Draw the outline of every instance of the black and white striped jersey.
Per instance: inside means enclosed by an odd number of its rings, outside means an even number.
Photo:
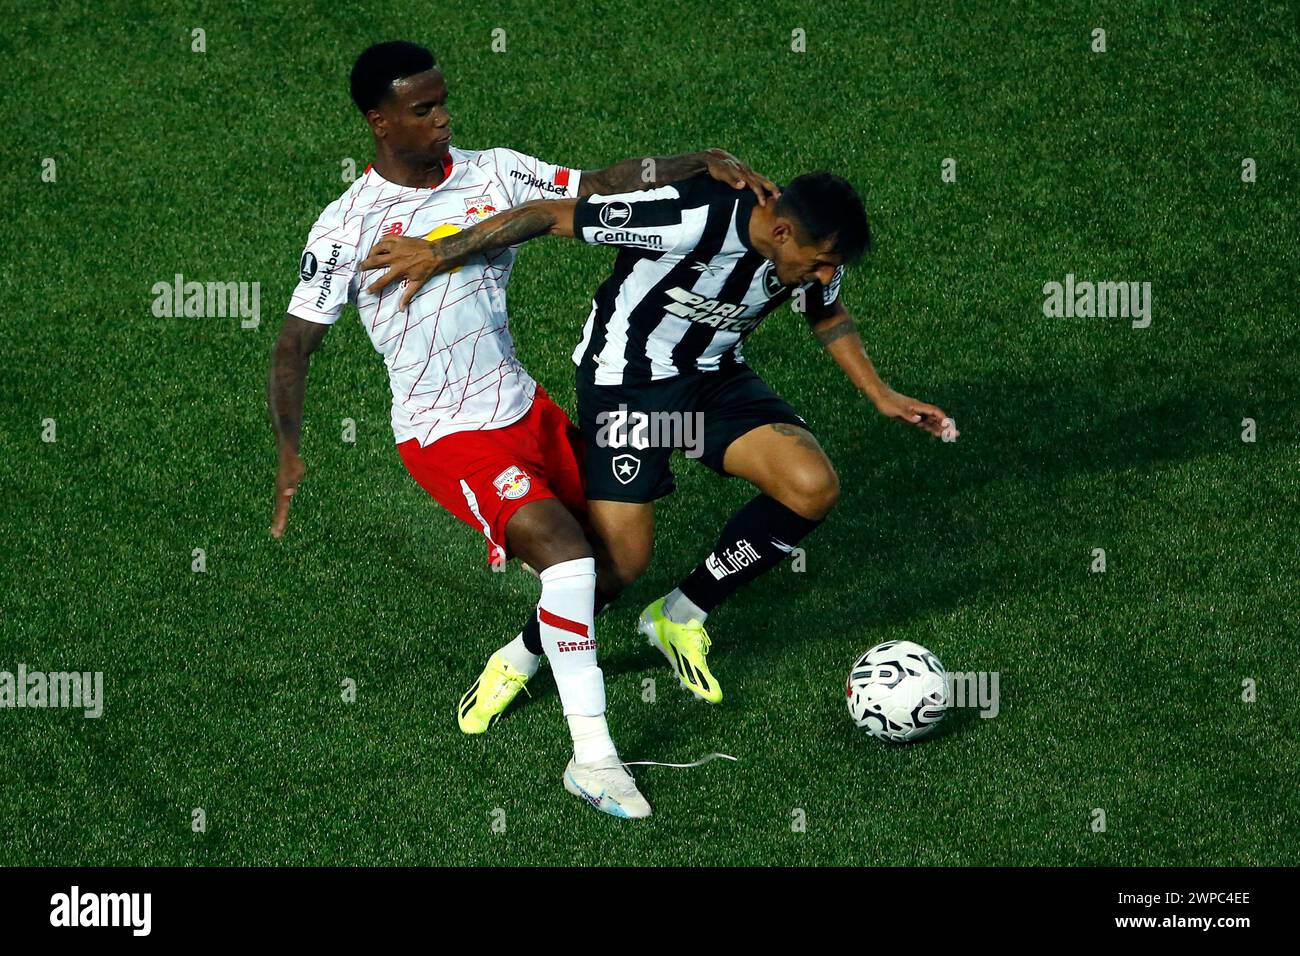
[[[804,288],[807,314],[823,313],[838,298],[842,266],[826,288],[815,282],[790,286],[781,284],[773,265],[750,245],[748,229],[756,198],[750,190],[741,191],[702,175],[651,190],[613,195],[592,195],[578,201],[574,215],[574,234],[588,243],[621,247],[610,276],[599,288],[573,360],[583,372],[593,372],[596,385],[637,384],[687,373],[717,371],[743,362],[742,341],[774,310]]]

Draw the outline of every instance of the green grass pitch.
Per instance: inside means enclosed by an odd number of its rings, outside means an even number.
[[[420,3],[401,0],[363,14],[335,4],[287,12],[265,3],[100,5],[93,17],[60,4],[11,10],[0,45],[4,133],[4,360],[0,367],[0,668],[104,671],[105,715],[0,708],[0,864],[889,864],[1296,865],[1300,827],[1297,660],[1300,337],[1296,334],[1298,25],[1290,4],[1036,3]],[[267,538],[275,460],[265,407],[266,364],[309,225],[343,189],[343,161],[369,162],[370,136],[346,97],[346,73],[361,47],[399,36],[431,46],[448,76],[456,142],[471,149],[503,145],[582,168],[637,155],[723,146],[780,181],[816,167],[842,172],[865,191],[877,252],[845,277],[844,296],[885,379],[952,412],[964,435],[947,445],[874,415],[790,311],[777,312],[748,343],[748,360],[808,417],[842,476],[842,503],[808,544],[806,572],[778,569],[712,617],[713,664],[729,696],[716,710],[689,700],[634,631],[635,614],[701,558],[748,489],[682,460],[678,494],[663,504],[653,569],[599,624],[612,727],[625,758],[684,762],[715,750],[741,758],[689,770],[640,768],[656,816],[633,825],[595,813],[560,789],[569,740],[545,669],[528,700],[481,739],[459,734],[452,709],[489,651],[513,634],[537,595],[526,573],[490,574],[480,537],[439,510],[406,475],[392,447],[385,372],[351,311],[325,341],[309,377],[303,452],[309,472],[282,543]],[[1000,714],[958,711],[925,743],[888,748],[853,728],[841,684],[856,655],[892,637],[922,642],[952,670],[1000,673]],[[510,303],[521,358],[566,408],[574,408],[569,354],[612,253],[552,239],[524,249]],[[261,283],[261,324],[153,316],[151,286],[174,277]],[[1152,322],[1043,316],[1043,285],[1067,276],[1152,283]],[[357,421],[356,444],[341,441],[343,418]],[[1106,549],[1107,571],[1092,573],[1093,548]]]

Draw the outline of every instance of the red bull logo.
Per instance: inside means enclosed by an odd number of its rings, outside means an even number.
[[[466,222],[477,222],[495,215],[499,210],[490,196],[481,196],[465,200]]]
[[[511,466],[494,478],[493,484],[501,500],[516,500],[527,494],[531,486],[530,478],[523,470],[516,466]]]

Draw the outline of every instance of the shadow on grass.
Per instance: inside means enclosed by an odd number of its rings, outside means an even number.
[[[725,654],[754,654],[762,661],[792,652],[789,634],[805,640],[849,625],[880,629],[950,611],[987,594],[1016,594],[1048,588],[1055,578],[1051,560],[1061,568],[1087,558],[1078,541],[1125,520],[1126,514],[1146,508],[1141,486],[1158,481],[1162,468],[1237,448],[1243,396],[1251,394],[1251,382],[1222,382],[1207,390],[1203,382],[1179,390],[1169,377],[1161,383],[1175,392],[1138,401],[1142,388],[1083,390],[1050,378],[938,386],[964,430],[960,442],[947,447],[901,427],[886,435],[891,424],[841,420],[820,431],[824,447],[837,463],[844,487],[838,508],[808,542],[810,573],[797,580],[781,567],[738,593],[711,619],[716,647]],[[662,665],[659,657],[621,636],[633,633],[636,611],[676,583],[694,561],[701,560],[741,497],[728,493],[683,501],[681,492],[660,511],[659,547],[653,569],[602,618],[602,647],[602,667],[611,675]],[[1085,514],[1087,502],[1071,501],[1061,484],[1083,477],[1096,478],[1103,519]],[[859,456],[843,450],[859,442],[863,427],[872,427],[873,446]],[[1120,373],[1112,371],[1091,376],[1104,383]]]
[[[1132,489],[1134,469],[1156,482],[1162,468],[1235,448],[1243,397],[1251,393],[1251,382],[1186,383],[1180,388],[1170,375],[1161,380],[1168,394],[1145,397],[1137,380],[1122,388],[1104,384],[1124,375],[1119,369],[1079,373],[1100,383],[1095,391],[1044,378],[936,386],[964,430],[960,443],[945,447],[906,428],[866,420],[858,404],[853,417],[833,420],[818,432],[845,480],[840,505],[808,545],[811,562],[823,567],[797,583],[779,569],[734,596],[715,618],[714,635],[720,660],[740,655],[747,671],[770,669],[783,656],[800,652],[790,642],[843,632],[846,622],[867,632],[947,612],[979,597],[1046,589],[1054,577],[1040,559],[1051,553],[1074,561],[1080,535],[1092,534],[1086,517],[1071,526],[1061,484],[1082,477],[1124,473],[1105,494],[1107,524],[1145,503]],[[661,506],[657,557],[650,573],[598,619],[602,668],[610,680],[632,673],[674,681],[661,658],[635,632],[635,619],[642,606],[671,587],[707,552],[718,529],[750,492],[737,481],[719,485],[710,475]],[[489,640],[439,653],[445,667],[463,656],[474,659],[466,680],[497,643],[508,639],[529,608],[522,573],[490,599],[501,604],[502,631]],[[510,710],[522,716],[536,703],[555,704],[554,682],[543,668],[531,697],[521,697]],[[977,715],[954,710],[933,739],[970,729]],[[667,722],[639,744],[659,752],[681,739]],[[399,563],[415,574],[428,557],[403,547],[399,537],[389,542]],[[852,453],[868,427],[874,443],[864,453]],[[482,585],[466,581],[466,595],[482,600]],[[676,460],[679,476],[693,466]]]

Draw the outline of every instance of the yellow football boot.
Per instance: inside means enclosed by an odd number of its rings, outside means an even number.
[[[644,609],[640,616],[639,629],[647,638],[650,644],[660,650],[668,660],[683,686],[701,699],[714,704],[720,703],[723,695],[720,686],[708,667],[706,660],[711,641],[701,621],[693,620],[683,625],[671,621],[664,615],[664,599],[660,598]]]
[[[510,664],[504,657],[497,653],[490,658],[482,672],[468,691],[461,698],[457,713],[459,727],[465,734],[479,734],[485,732],[501,715],[525,686],[530,677]]]

